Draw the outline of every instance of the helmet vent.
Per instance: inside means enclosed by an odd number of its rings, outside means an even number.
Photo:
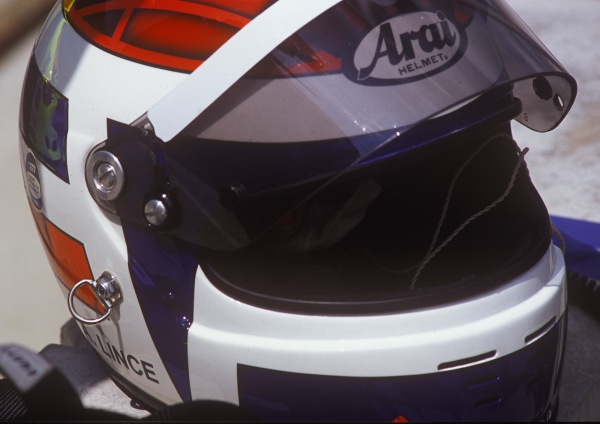
[[[556,316],[555,316],[543,326],[539,329],[529,335],[525,338],[525,343],[528,344],[538,339],[548,332],[554,325],[556,321]]]
[[[472,357],[461,359],[460,360],[443,363],[438,366],[438,370],[443,371],[441,370],[446,370],[464,367],[476,364],[491,359],[495,357],[498,352],[494,350],[483,354]]]
[[[124,9],[118,10],[98,13],[82,17],[84,21],[97,31],[109,37],[113,35],[125,10]]]
[[[480,400],[476,402],[475,401],[474,407],[478,409],[481,408],[485,408],[496,405],[502,402],[502,397],[501,395],[498,395]]]
[[[106,51],[137,62],[183,72],[192,72],[217,50],[241,28],[274,3],[275,0],[250,0],[243,2],[232,0],[221,1],[207,0],[140,0],[135,2],[124,0],[63,0],[63,9],[70,24],[82,37],[96,46]]]
[[[464,384],[464,386],[467,390],[476,389],[483,387],[496,382],[500,381],[500,376],[496,374],[492,374],[494,375],[489,375],[485,377],[469,381],[468,382]]]
[[[234,26],[205,18],[205,17],[160,10],[135,10],[131,15],[130,19],[121,38],[121,42],[146,50],[168,55],[173,55],[183,58],[198,60],[205,60],[240,29]],[[182,39],[182,34],[187,35]]]

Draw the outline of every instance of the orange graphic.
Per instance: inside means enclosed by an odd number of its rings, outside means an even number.
[[[93,279],[92,273],[87,258],[83,244],[63,232],[49,221],[39,212],[31,208],[34,219],[47,256],[52,269],[57,278],[69,289],[73,287],[78,282],[85,279]],[[87,305],[99,313],[103,314],[104,310],[94,295],[90,287],[86,285],[77,290],[76,296]]]

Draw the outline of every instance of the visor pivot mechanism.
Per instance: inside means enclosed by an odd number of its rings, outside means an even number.
[[[69,292],[68,297],[68,304],[69,310],[74,319],[83,324],[88,325],[96,325],[107,319],[110,315],[113,307],[122,300],[122,293],[115,276],[106,271],[101,274],[99,278],[95,280],[83,280],[74,285]],[[82,286],[86,284],[90,286],[95,297],[106,311],[103,315],[95,319],[88,319],[83,317],[76,312],[73,301],[76,291]]]
[[[148,117],[148,113],[144,113],[143,115],[136,120],[131,124],[134,127],[140,128],[142,132],[143,135],[146,136],[151,132],[155,131],[153,126]]]
[[[100,150],[93,153],[86,162],[86,181],[93,194],[98,198],[105,201],[112,201],[118,198],[123,189],[125,181],[125,177],[122,165],[117,157],[111,153],[103,150]]]
[[[159,191],[156,191],[146,195],[142,203],[142,214],[147,224],[158,231],[165,231],[175,228],[179,222],[180,215],[178,206],[173,194]]]

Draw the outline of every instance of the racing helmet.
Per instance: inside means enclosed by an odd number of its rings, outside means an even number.
[[[512,120],[539,132],[551,131],[563,120],[575,100],[576,82],[503,0],[137,0],[64,0],[56,5],[38,37],[25,78],[21,104],[20,147],[23,176],[32,213],[56,279],[81,330],[120,386],[150,407],[208,398],[237,404],[264,420],[536,420],[549,418],[556,409],[566,325],[565,267],[561,251],[552,244],[549,215],[527,172],[525,154],[511,137]]]

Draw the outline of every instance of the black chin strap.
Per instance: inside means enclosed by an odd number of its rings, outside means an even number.
[[[76,391],[68,380],[56,367],[41,356],[19,346],[13,345],[0,345],[0,371],[6,378],[0,381],[0,421],[136,421],[132,417],[122,414],[103,410],[84,408]],[[140,421],[258,421],[256,417],[235,405],[218,401],[197,401],[185,404],[177,404],[152,413]]]

